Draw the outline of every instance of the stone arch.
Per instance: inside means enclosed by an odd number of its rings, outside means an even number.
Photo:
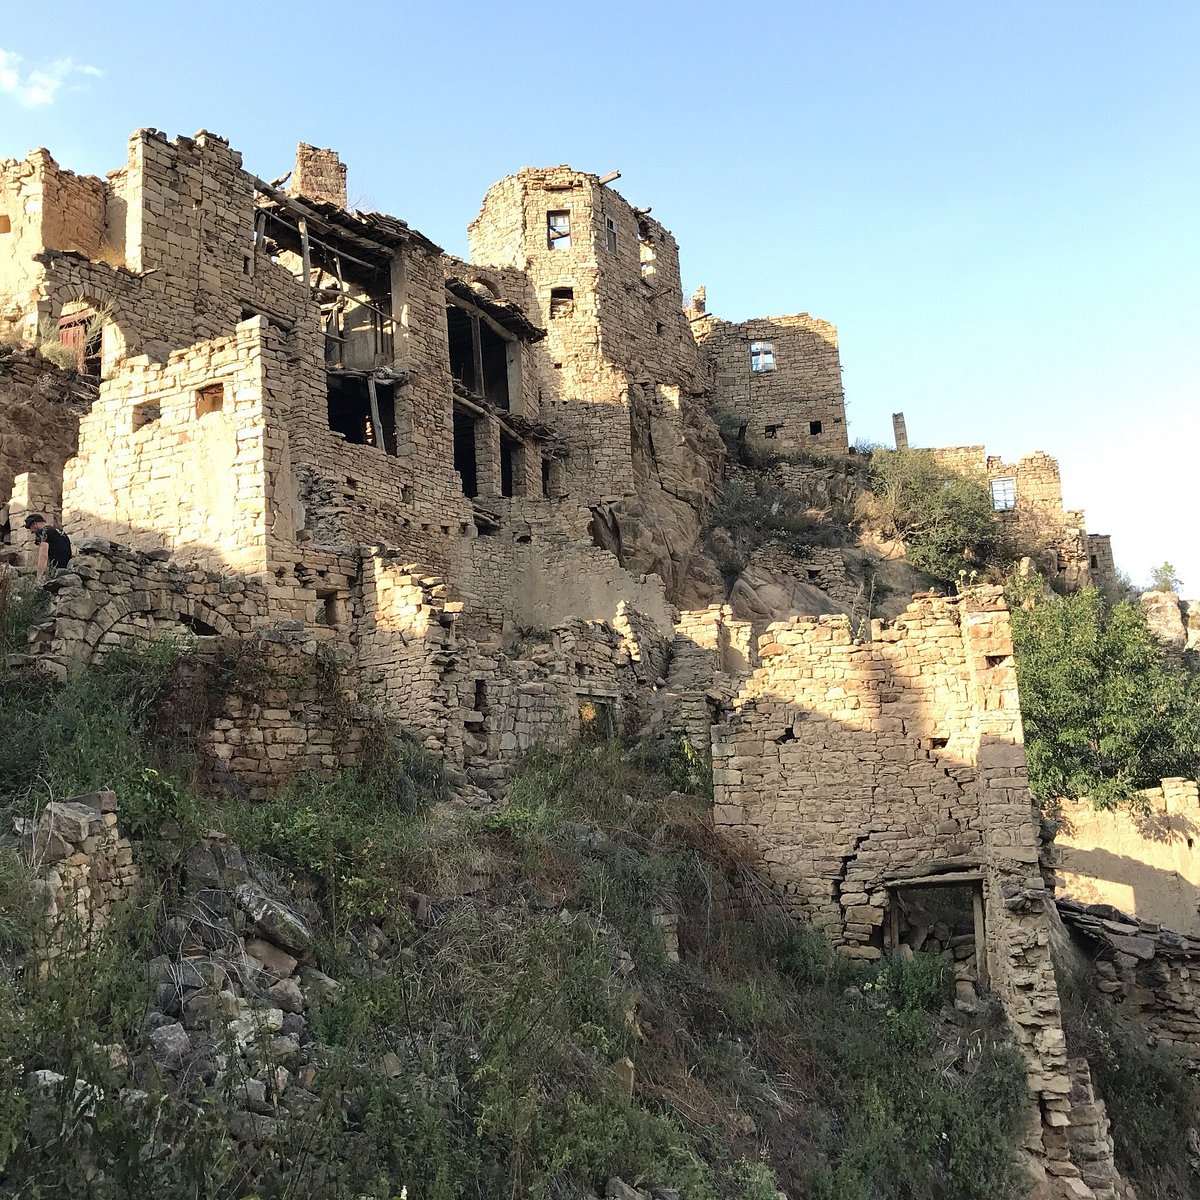
[[[481,275],[478,275],[470,280],[470,285],[473,289],[485,293],[488,297],[498,300],[503,299],[502,291],[495,281]]]
[[[163,590],[139,592],[112,600],[101,609],[89,623],[84,637],[86,662],[93,662],[118,643],[125,640],[143,640],[152,634],[184,630],[199,636],[236,636],[236,630],[226,617],[200,601]]]

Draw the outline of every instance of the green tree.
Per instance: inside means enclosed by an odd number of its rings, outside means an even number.
[[[1164,562],[1152,570],[1149,590],[1179,593],[1183,586],[1182,582],[1173,565],[1168,562]]]
[[[978,477],[960,474],[941,464],[933,454],[922,450],[874,451],[871,461],[871,485],[874,498],[874,516],[883,532],[906,542],[908,560],[917,568],[944,582],[957,581],[960,572],[998,564],[1004,559],[1001,531],[987,485]]]
[[[1029,608],[1012,612],[1016,660],[1032,790],[1041,799],[1090,796],[1097,806],[1108,807],[1171,775],[1195,776],[1200,769],[1200,678],[1169,660],[1136,605],[1123,600],[1106,613],[1100,592],[1090,588],[1073,595],[1049,597]]]

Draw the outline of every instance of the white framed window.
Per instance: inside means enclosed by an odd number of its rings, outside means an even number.
[[[750,355],[751,371],[758,373],[774,371],[776,366],[773,342],[767,341],[755,341],[750,343]]]
[[[617,250],[617,225],[615,219],[610,216],[605,216],[605,223],[606,246],[609,251],[615,253]]]
[[[571,249],[571,235],[570,214],[568,210],[556,210],[547,212],[547,241],[549,249]]]
[[[992,480],[990,485],[993,507],[994,511],[1012,511],[1015,507],[1016,500],[1015,477],[1004,477]]]

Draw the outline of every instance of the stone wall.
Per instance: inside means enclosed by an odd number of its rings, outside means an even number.
[[[85,381],[75,380],[31,351],[0,352],[0,544],[26,545],[21,521],[31,499],[53,521],[61,517],[64,463],[77,451],[79,418],[90,402],[95,390]],[[19,476],[33,477],[22,482],[15,510],[12,501]]]
[[[1020,458],[1016,463],[1007,463],[997,456],[988,455],[984,446],[961,446],[929,450],[941,463],[960,473],[977,475],[993,486],[994,503],[996,481],[1011,480],[1015,506],[998,514],[1004,528],[1022,551],[1032,556],[1040,573],[1063,588],[1072,590],[1093,584],[1106,590],[1116,586],[1116,575],[1110,546],[1093,549],[1091,537],[1086,531],[1083,511],[1063,508],[1061,476],[1058,461],[1041,451]]]
[[[804,313],[730,323],[693,307],[691,324],[713,386],[712,408],[730,413],[746,423],[747,440],[782,453],[802,450],[846,453],[848,443],[837,331],[834,325]],[[770,356],[752,362],[752,343],[770,346]]]
[[[758,641],[759,666],[737,691],[729,719],[713,729],[714,821],[718,828],[746,840],[792,912],[819,927],[851,957],[878,958],[896,941],[903,894],[916,888],[956,886],[972,890],[976,912],[975,950],[982,948],[979,983],[990,986],[1012,1023],[1042,1115],[1036,1150],[1052,1174],[1077,1179],[1066,1138],[1070,1085],[1047,931],[1048,894],[1038,868],[1038,839],[1023,747],[1008,617],[999,589],[981,589],[959,600],[919,597],[892,626],[875,625],[872,642],[856,641],[845,617],[801,618],[771,627]]]
[[[1195,780],[1175,778],[1163,780],[1160,788],[1143,790],[1135,802],[1110,809],[1095,809],[1090,799],[1057,801],[1054,807],[1055,837],[1049,852],[1057,877],[1057,894],[1081,903],[1111,905],[1137,917],[1200,937],[1200,852],[1194,845],[1200,838],[1200,788]]]
[[[116,906],[131,894],[138,878],[130,844],[118,829],[117,798],[111,791],[103,791],[47,804],[36,820],[19,818],[16,822],[22,860],[31,871],[45,936],[44,951],[49,958],[81,950],[106,927]]]
[[[1200,1073],[1200,939],[1135,917],[1109,904],[1086,904],[1065,898],[1057,900],[1059,914],[1074,940],[1083,946],[1094,966],[1099,992],[1125,1014],[1136,1017],[1153,1038],[1177,1051],[1193,1071]]]

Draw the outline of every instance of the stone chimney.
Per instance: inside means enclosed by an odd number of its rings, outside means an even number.
[[[892,420],[895,446],[896,450],[903,450],[908,448],[908,439],[904,414],[901,412],[892,414]]]
[[[346,182],[347,170],[335,150],[316,147],[301,142],[297,149],[296,161],[290,189],[291,194],[305,197],[312,200],[334,204],[344,209],[347,204]]]

